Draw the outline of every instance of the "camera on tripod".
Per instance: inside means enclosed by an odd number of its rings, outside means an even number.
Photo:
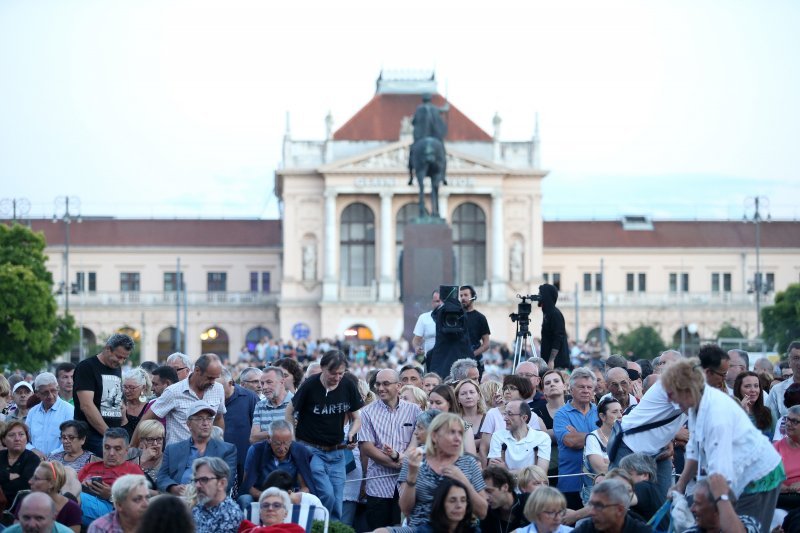
[[[530,322],[530,315],[532,311],[532,302],[541,300],[539,294],[533,295],[521,295],[517,294],[516,297],[522,300],[518,305],[517,312],[509,315],[510,319],[518,325],[520,332],[527,333]]]

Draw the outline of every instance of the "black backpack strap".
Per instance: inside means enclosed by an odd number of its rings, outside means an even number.
[[[665,419],[658,421],[656,421],[623,431],[621,433],[623,436],[630,435],[664,426],[670,423],[675,420],[684,413],[680,412]]]

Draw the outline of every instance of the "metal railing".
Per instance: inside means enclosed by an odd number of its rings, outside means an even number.
[[[665,293],[643,292],[618,292],[612,293],[606,292],[605,297],[605,305],[611,307],[675,307],[682,306],[687,308],[696,307],[749,307],[755,305],[755,295],[746,293],[720,292],[687,292],[683,293],[671,292]],[[598,292],[579,292],[580,306],[600,306],[601,294]],[[559,294],[559,305],[574,301],[574,292],[564,291]],[[774,301],[774,293],[762,296],[762,303],[769,305]]]
[[[176,305],[177,293],[169,292],[118,291],[120,292],[86,292],[70,295],[70,305],[76,307],[135,306],[158,307],[172,307]],[[205,292],[207,291],[197,292],[187,291],[186,295],[188,306],[252,306],[277,305],[279,293],[243,292],[215,291]],[[65,302],[64,294],[55,295],[58,306],[64,306]]]

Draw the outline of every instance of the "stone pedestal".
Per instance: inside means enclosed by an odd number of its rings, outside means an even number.
[[[413,337],[413,330],[419,315],[430,310],[431,294],[442,285],[452,285],[454,280],[454,262],[452,238],[452,230],[443,219],[423,219],[406,225],[404,232],[402,263],[402,298],[404,310],[404,337],[410,342]]]

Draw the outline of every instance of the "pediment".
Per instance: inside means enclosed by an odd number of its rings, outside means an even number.
[[[365,153],[329,163],[320,168],[320,172],[328,174],[339,172],[360,172],[365,170],[376,171],[407,172],[411,141],[402,141],[395,143],[391,143]],[[504,173],[508,171],[506,168],[488,161],[447,148],[447,168],[449,172],[453,170],[497,173],[500,172]]]

